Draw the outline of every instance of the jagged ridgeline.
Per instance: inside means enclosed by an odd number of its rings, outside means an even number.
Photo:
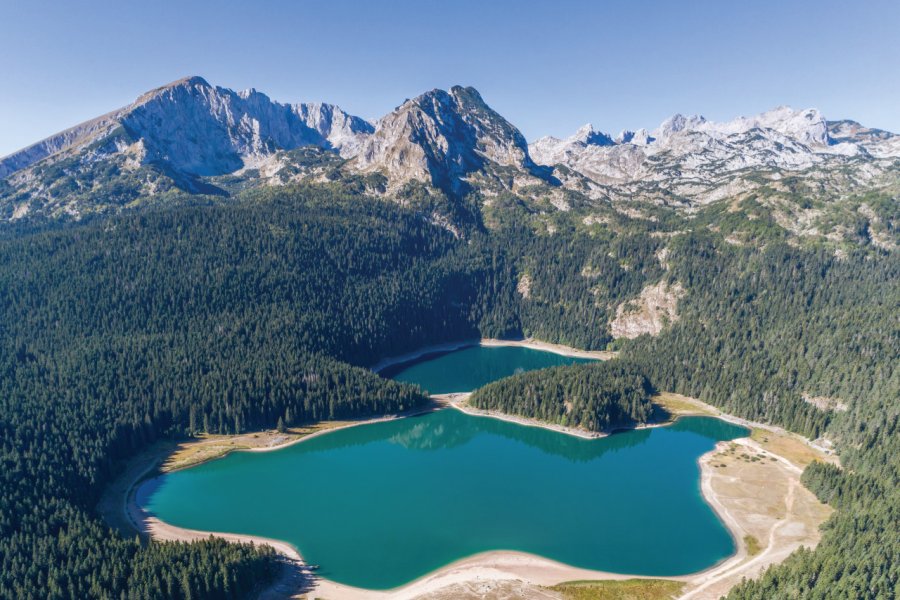
[[[653,391],[649,382],[637,365],[616,360],[606,362],[565,366],[521,373],[489,384],[475,391],[468,402],[476,408],[532,418],[554,424],[597,432],[604,432],[646,423],[654,413],[650,398]]]
[[[828,121],[816,109],[798,110],[782,107],[754,116],[718,123],[696,116],[675,115],[653,130],[624,131],[614,137],[587,125],[567,139],[544,137],[529,144],[519,130],[485,102],[476,89],[460,86],[423,93],[372,123],[324,103],[282,104],[255,90],[236,91],[212,85],[199,77],[188,77],[143,94],[132,104],[67,130],[0,160],[0,220],[18,222],[67,221],[180,201],[185,192],[196,201],[220,201],[250,188],[301,182],[336,182],[353,190],[415,207],[434,222],[457,234],[485,225],[494,226],[509,219],[509,212],[525,213],[533,226],[552,231],[560,213],[575,212],[585,224],[611,223],[617,213],[656,223],[672,219],[673,214],[698,214],[704,225],[722,232],[732,243],[760,245],[779,238],[840,248],[863,243],[890,250],[898,246],[895,201],[900,184],[900,136],[847,121]]]
[[[364,368],[382,358],[440,342],[477,337],[529,336],[589,349],[615,348],[647,378],[630,378],[622,363],[552,373],[557,387],[524,377],[502,385],[531,384],[522,398],[564,400],[506,407],[601,430],[605,419],[642,419],[646,387],[696,396],[739,416],[775,423],[835,443],[845,468],[810,467],[803,481],[837,509],[816,551],[803,551],[731,593],[738,598],[818,597],[891,598],[900,579],[900,370],[900,283],[898,186],[900,137],[847,121],[830,122],[815,111],[779,110],[722,124],[676,116],[657,129],[610,136],[586,127],[567,140],[544,139],[530,144],[472,88],[434,90],[407,101],[374,125],[327,104],[280,104],[255,91],[237,93],[190,77],[148,93],[132,104],[0,160],[0,496],[0,598],[243,597],[272,577],[272,553],[220,543],[140,545],[109,530],[93,513],[100,491],[134,454],[159,438],[179,439],[197,432],[223,433],[399,411],[426,401],[417,389],[382,379]]]

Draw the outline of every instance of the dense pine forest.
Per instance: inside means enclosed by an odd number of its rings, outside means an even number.
[[[676,220],[639,221],[616,217],[610,225],[583,226],[580,216],[560,216],[550,234],[533,209],[496,202],[487,227],[477,220],[460,233],[431,222],[420,205],[407,208],[329,186],[287,187],[246,192],[236,200],[193,200],[54,228],[6,229],[0,241],[0,597],[31,598],[242,598],[270,580],[277,565],[271,551],[210,541],[190,544],[142,543],[116,535],[93,511],[103,487],[138,450],[160,437],[181,438],[199,432],[223,433],[401,411],[426,401],[418,389],[380,378],[366,368],[381,358],[429,344],[466,338],[531,336],[590,349],[621,347],[622,361],[522,375],[487,387],[473,399],[487,406],[598,429],[647,418],[646,396],[652,388],[693,395],[740,416],[776,423],[812,437],[828,436],[840,450],[844,469],[813,465],[803,477],[807,486],[837,509],[816,551],[803,551],[732,592],[732,598],[894,598],[900,591],[900,372],[900,258],[867,246],[837,257],[826,248],[797,248],[776,237],[746,247],[727,244],[719,234]],[[679,317],[658,336],[613,341],[608,324],[617,306],[662,279],[681,283],[688,292],[678,305]],[[804,401],[804,395],[832,397],[848,410],[824,410]],[[502,404],[510,388],[523,391],[511,406]],[[665,247],[665,265],[656,256]]]
[[[180,437],[197,431],[232,433],[284,424],[397,412],[425,401],[420,392],[344,362],[359,364],[436,339],[473,335],[478,316],[470,313],[479,292],[465,282],[491,278],[460,272],[447,257],[454,241],[409,213],[312,194],[252,199],[242,205],[172,209],[0,241],[0,320],[3,324],[0,374],[0,424],[3,468],[0,489],[0,597],[242,597],[272,574],[271,554],[218,543],[141,546],[114,534],[91,514],[103,486],[126,458],[159,436]]]
[[[529,417],[555,424],[599,432],[646,423],[652,415],[653,407],[650,398],[653,391],[647,379],[637,366],[617,360],[592,364],[580,364],[525,372],[488,384],[473,393],[468,402],[477,408]]]
[[[844,469],[814,464],[804,474],[803,483],[838,511],[825,525],[824,537],[817,550],[799,552],[755,582],[744,583],[729,594],[734,598],[895,598],[900,592],[900,370],[900,262],[896,254],[876,254],[860,251],[840,259],[823,250],[803,250],[775,244],[760,251],[729,248],[704,235],[686,237],[678,243],[672,270],[667,276],[687,284],[692,293],[681,303],[682,318],[659,338],[642,337],[625,347],[624,356],[641,364],[655,386],[701,398],[732,413],[781,425],[813,438],[824,435],[837,443]],[[832,397],[846,406],[846,410],[823,410],[803,400],[803,395]]]

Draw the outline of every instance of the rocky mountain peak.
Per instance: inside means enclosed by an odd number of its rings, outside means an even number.
[[[595,130],[591,123],[587,123],[577,130],[573,136],[569,138],[569,141],[587,145],[608,146],[616,144],[611,136],[603,132]]]
[[[858,181],[865,181],[892,170],[890,160],[900,155],[900,136],[875,132],[848,122],[828,124],[817,109],[796,110],[782,106],[751,117],[740,117],[726,122],[715,122],[698,115],[688,116],[677,114],[664,121],[651,135],[646,130],[622,131],[609,146],[584,144],[592,129],[585,126],[569,139],[541,138],[531,145],[531,154],[540,164],[566,167],[559,175],[565,186],[586,191],[595,198],[657,198],[665,202],[677,197],[689,205],[703,204],[752,190],[760,185],[759,179],[744,178],[745,172],[772,173],[775,180],[785,171],[803,171],[818,167],[824,173],[834,173],[847,166],[858,174]],[[856,159],[882,162],[853,163]],[[566,175],[575,172],[581,177]]]
[[[587,123],[568,138],[543,137],[528,146],[521,132],[486,103],[476,88],[460,86],[432,90],[405,102],[374,125],[327,103],[283,104],[252,88],[239,92],[211,85],[201,77],[186,77],[144,93],[132,104],[49,137],[0,160],[0,218],[19,218],[30,213],[78,215],[82,206],[100,204],[114,208],[175,188],[191,193],[225,193],[232,182],[208,178],[240,171],[242,186],[331,177],[337,168],[347,174],[382,173],[389,186],[372,185],[371,191],[392,196],[413,181],[440,189],[454,197],[477,188],[486,199],[505,191],[541,199],[553,196],[552,206],[570,206],[562,197],[569,192],[588,201],[645,201],[692,206],[752,192],[770,178],[773,190],[787,171],[819,173],[824,186],[839,176],[856,185],[896,173],[900,136],[847,121],[827,122],[817,109],[796,110],[784,106],[753,116],[718,122],[676,113],[651,134],[645,129],[622,131],[615,139]],[[307,145],[318,149],[310,152],[288,152]]]
[[[710,123],[707,128],[708,132],[722,136],[732,135],[745,133],[753,129],[765,129],[773,131],[807,145],[822,146],[828,144],[828,130],[826,121],[822,114],[816,109],[795,110],[787,106],[780,106],[752,117],[741,117],[722,123]]]
[[[197,76],[188,76],[176,80],[162,86],[153,89],[139,96],[131,106],[136,106],[154,98],[159,95],[170,93],[176,90],[188,91],[192,89],[197,90],[212,90],[213,88],[203,77]]]
[[[540,164],[549,165],[557,164],[562,161],[567,154],[577,153],[588,147],[601,147],[612,146],[616,144],[612,137],[603,132],[595,130],[590,122],[581,127],[571,136],[565,139],[548,136],[539,139],[529,146],[532,157]]]
[[[333,105],[315,104],[282,105],[252,88],[241,92],[210,85],[203,77],[193,76],[180,79],[143,94],[131,105],[53,136],[0,161],[0,178],[54,155],[75,152],[88,145],[103,147],[106,152],[116,154],[136,143],[139,162],[160,164],[189,176],[206,176],[230,173],[244,166],[246,162],[279,151],[310,145],[351,153],[360,145],[360,138],[373,132],[373,126],[362,119],[348,115]],[[104,137],[117,136],[116,143],[103,143]]]
[[[386,175],[392,186],[399,186],[411,181],[424,181],[454,195],[466,192],[468,174],[483,170],[488,163],[530,171],[535,168],[529,156],[526,140],[518,130],[486,104],[476,89],[469,87],[455,86],[449,91],[434,89],[404,103],[393,112],[380,119],[373,135],[366,141],[356,159],[355,166],[365,171],[378,171]]]
[[[685,116],[679,113],[665,120],[654,133],[652,136],[658,139],[664,139],[683,131],[691,131],[695,130],[700,126],[708,122],[705,117],[698,115]]]
[[[829,121],[826,122],[829,133],[829,137],[837,141],[884,140],[898,137],[898,135],[881,129],[867,127],[854,120],[845,119],[847,120]]]
[[[636,131],[626,130],[622,130],[614,139],[615,144],[624,144],[645,145],[655,140],[655,138],[652,138],[649,133],[644,127]]]
[[[178,170],[193,175],[215,175],[229,173],[242,167],[246,158],[266,155],[280,149],[290,149],[305,145],[320,145],[324,142],[320,134],[306,125],[289,106],[271,101],[266,95],[256,92],[240,94],[225,88],[213,87],[200,78],[187,78],[143,96],[121,119],[121,123],[132,138],[143,140],[148,160],[166,163]]]

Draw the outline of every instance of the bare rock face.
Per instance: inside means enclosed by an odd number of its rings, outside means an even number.
[[[575,134],[568,138],[562,140],[551,136],[542,137],[529,146],[530,153],[534,160],[540,164],[551,165],[563,163],[568,159],[592,146],[606,147],[615,145],[615,141],[607,134],[594,129],[593,125],[589,123],[580,128]]]
[[[372,131],[371,125],[330,105],[290,105],[274,102],[267,96],[253,89],[239,92],[211,86],[202,79],[194,77],[179,81],[151,93],[140,99],[120,121],[132,137],[143,139],[150,159],[166,162],[179,171],[197,175],[215,175],[229,173],[241,168],[247,158],[263,156],[304,146],[315,146],[340,150],[343,144],[355,142],[354,135]]]
[[[380,120],[373,135],[369,138],[352,164],[352,168],[365,172],[380,172],[387,177],[392,187],[399,187],[411,181],[422,181],[455,195],[463,194],[468,186],[467,178],[472,174],[494,166],[509,167],[529,173],[536,168],[530,157],[526,141],[520,132],[486,104],[475,89],[456,86],[449,91],[433,90],[405,103]]]
[[[823,396],[813,396],[805,392],[800,395],[804,401],[821,411],[828,412],[846,412],[849,408],[847,403],[838,398]]]
[[[625,130],[614,138],[594,132],[594,143],[585,142],[584,128],[568,139],[540,138],[529,147],[538,163],[574,171],[587,179],[588,183],[569,176],[559,178],[565,186],[586,190],[592,197],[626,201],[636,197],[668,203],[673,199],[682,199],[691,206],[711,202],[755,189],[761,185],[758,175],[772,173],[772,181],[778,180],[783,172],[807,172],[818,169],[820,173],[810,173],[810,178],[825,179],[838,169],[849,169],[855,181],[867,182],[896,169],[895,158],[900,157],[900,136],[865,128],[851,121],[828,123],[816,109],[794,110],[788,107],[780,107],[761,114],[720,123],[709,121],[701,116],[674,115],[652,132],[643,129],[636,132]]]
[[[333,104],[315,103],[294,104],[294,110],[307,126],[317,131],[322,138],[327,141],[330,148],[338,150],[342,157],[356,156],[368,136],[374,132],[374,126],[364,119],[348,114]]]
[[[122,151],[123,144],[104,144],[107,137],[124,130],[128,144],[140,142],[143,149],[142,161],[162,164],[181,173],[204,176],[230,173],[242,167],[246,159],[311,145],[340,151],[344,146],[358,145],[358,138],[372,132],[372,125],[331,105],[315,104],[288,105],[275,102],[255,89],[239,92],[212,86],[200,77],[188,77],[144,94],[129,106],[63,132],[0,160],[0,178],[26,168],[42,160],[71,156],[89,147],[104,147],[109,155]]]
[[[517,292],[525,299],[531,298],[531,292],[533,280],[529,274],[525,273],[519,279],[517,285]]]
[[[670,285],[663,281],[655,285],[645,287],[637,299],[625,303],[617,307],[615,319],[610,323],[610,329],[613,337],[632,339],[643,334],[654,336],[659,335],[664,328],[677,320],[677,301],[685,295],[685,289],[678,283]]]

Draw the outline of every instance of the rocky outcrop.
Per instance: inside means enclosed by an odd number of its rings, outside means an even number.
[[[523,273],[520,277],[518,281],[516,291],[525,299],[529,299],[531,296],[531,292],[533,281],[531,277],[528,273]]]
[[[849,408],[847,404],[840,399],[826,396],[814,396],[805,392],[800,395],[805,402],[813,406],[819,410],[826,412],[846,412]]]
[[[684,288],[677,282],[671,285],[663,280],[657,284],[646,287],[642,290],[638,298],[627,302],[617,307],[615,319],[610,323],[610,330],[614,338],[625,338],[632,339],[640,335],[645,334],[656,336],[667,326],[677,320],[677,303],[685,294]]]

